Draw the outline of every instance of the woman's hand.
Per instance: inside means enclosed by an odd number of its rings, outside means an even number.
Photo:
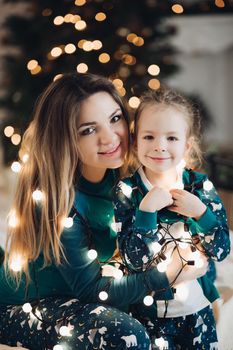
[[[188,217],[191,217],[197,220],[200,219],[206,210],[206,206],[198,197],[191,193],[185,190],[177,189],[170,190],[173,200],[173,205],[167,209],[171,210],[169,211],[175,212]]]
[[[142,200],[139,207],[140,210],[148,212],[154,212],[159,210],[165,207],[169,206],[173,204],[172,194],[168,191],[164,189],[156,187],[154,187],[154,188],[150,190]]]

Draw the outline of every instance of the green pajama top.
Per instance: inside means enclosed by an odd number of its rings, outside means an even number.
[[[65,228],[62,234],[61,239],[64,249],[66,255],[67,261],[58,266],[54,263],[43,268],[43,257],[41,254],[38,259],[29,265],[29,269],[32,280],[26,292],[24,275],[21,281],[19,288],[17,289],[14,283],[5,271],[3,266],[0,267],[0,305],[13,304],[21,304],[27,301],[31,301],[51,296],[66,296],[79,299],[83,303],[103,303],[123,309],[127,311],[129,304],[140,302],[148,292],[150,290],[160,290],[157,294],[157,299],[171,299],[173,294],[165,274],[159,272],[154,268],[144,272],[134,273],[129,276],[125,275],[119,280],[112,277],[106,277],[102,276],[101,264],[111,258],[116,248],[116,232],[112,230],[111,226],[114,214],[112,200],[112,190],[116,181],[116,171],[108,170],[105,175],[104,179],[99,183],[95,184],[89,182],[83,178],[80,178],[75,196],[74,205],[70,214],[73,218],[73,226],[69,228]],[[90,248],[94,248],[98,253],[98,257],[92,261],[87,254]],[[108,298],[105,302],[99,300],[99,293],[105,290],[108,294]]]
[[[116,188],[114,197],[115,207],[115,219],[119,227],[118,234],[118,239],[119,249],[123,260],[128,267],[132,272],[146,270],[146,266],[153,260],[154,253],[150,246],[153,242],[159,241],[159,230],[161,224],[168,226],[177,222],[184,222],[191,236],[198,235],[207,255],[217,261],[223,260],[230,253],[230,245],[229,230],[227,224],[226,211],[214,187],[206,191],[204,183],[208,180],[206,175],[185,169],[183,172],[183,179],[184,189],[196,195],[207,206],[207,210],[199,220],[182,216],[165,208],[155,213],[140,211],[139,206],[142,199],[148,191],[141,178],[138,172],[131,176],[119,182]],[[218,297],[218,293],[211,280],[206,275],[198,279],[206,298],[212,303]],[[128,193],[124,190],[125,185],[132,189]]]

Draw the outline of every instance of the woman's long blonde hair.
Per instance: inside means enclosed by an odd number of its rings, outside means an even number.
[[[36,104],[34,112],[34,118],[24,135],[20,155],[27,153],[29,158],[20,171],[14,203],[10,216],[10,222],[13,214],[13,225],[9,226],[5,264],[9,266],[20,258],[21,270],[16,276],[21,276],[23,271],[30,280],[28,262],[33,261],[43,252],[45,265],[53,262],[61,264],[61,258],[64,254],[60,240],[63,227],[61,220],[69,215],[74,199],[74,183],[76,174],[79,168],[78,145],[78,122],[81,103],[92,94],[103,91],[109,93],[121,108],[123,114],[128,126],[128,116],[125,108],[113,84],[106,78],[90,74],[67,74],[49,85]],[[43,196],[40,204],[36,204],[31,194],[36,190],[40,190]]]

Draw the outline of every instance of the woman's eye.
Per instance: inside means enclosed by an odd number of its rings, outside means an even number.
[[[177,137],[173,136],[169,136],[168,139],[168,141],[176,141],[179,139]]]
[[[121,118],[122,120],[122,115],[120,114],[121,115],[116,115],[111,118],[111,123],[115,123],[119,121]]]
[[[83,136],[92,134],[95,130],[95,128],[93,127],[89,127],[87,128],[80,132],[82,133],[79,134],[83,135]]]
[[[146,135],[142,137],[144,138],[142,139],[148,140],[152,140],[155,138],[151,135]]]

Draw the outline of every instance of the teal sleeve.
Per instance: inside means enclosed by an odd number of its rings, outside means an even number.
[[[229,229],[227,223],[227,218],[225,209],[223,204],[215,188],[213,186],[210,190],[206,190],[203,188],[200,189],[195,193],[206,206],[207,208],[205,212],[199,220],[192,219],[192,224],[194,229],[193,234],[198,234],[206,253],[209,257],[213,258],[218,261],[222,261],[230,252],[230,244]]]
[[[61,239],[67,261],[58,266],[58,269],[76,297],[82,302],[100,302],[99,294],[102,290],[108,292],[108,299],[104,302],[110,305],[118,307],[140,302],[151,290],[155,290],[157,298],[166,299],[171,299],[173,294],[166,276],[166,274],[158,272],[155,268],[147,271],[124,276],[119,280],[109,277],[102,277],[101,272],[101,267],[97,257],[95,260],[90,260],[87,254],[89,249],[88,234],[86,226],[75,216],[73,226],[63,232]]]

